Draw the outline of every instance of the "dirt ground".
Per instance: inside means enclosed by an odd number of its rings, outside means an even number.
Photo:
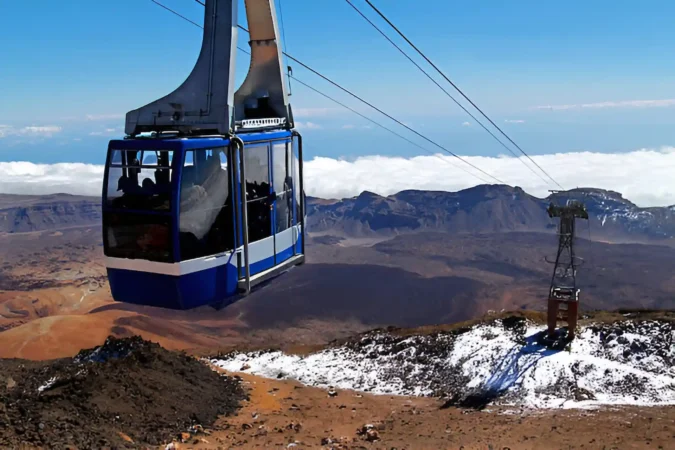
[[[243,373],[224,373],[231,377],[218,377],[215,372],[193,358],[176,354],[135,338],[108,342],[103,348],[84,351],[73,361],[34,362],[15,360],[2,360],[0,383],[0,448],[81,448],[226,449],[309,448],[320,449],[582,449],[670,449],[675,441],[675,407],[626,407],[595,410],[562,410],[536,411],[488,407],[482,410],[447,407],[439,399],[363,394],[354,391],[312,388],[290,380],[267,379]],[[31,443],[37,447],[24,447],[18,443]]]
[[[330,390],[307,387],[292,381],[266,379],[239,373],[250,396],[237,415],[217,421],[211,435],[195,438],[198,443],[176,444],[176,448],[225,448],[258,449],[263,448],[388,449],[558,449],[671,449],[675,440],[675,408],[643,408],[631,407],[596,410],[564,410],[540,412],[488,408],[482,411],[449,408],[443,409],[441,401],[435,399],[369,395],[338,389],[332,397]],[[372,432],[367,430],[367,425],[372,425]]]
[[[168,442],[179,432],[186,432],[193,426],[210,425],[221,416],[235,413],[245,395],[237,379],[220,376],[192,357],[163,349],[158,345],[135,337],[124,339],[109,338],[103,346],[81,352],[77,357],[45,362],[35,362],[19,360],[0,360],[0,448],[18,448],[23,444],[49,448],[117,448],[134,447],[133,441],[156,445]]]

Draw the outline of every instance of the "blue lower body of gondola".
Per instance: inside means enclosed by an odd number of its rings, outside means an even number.
[[[120,302],[178,310],[186,310],[208,305],[214,305],[220,308],[240,299],[245,278],[243,247],[226,253],[177,263],[165,263],[119,258],[107,258],[107,272],[113,298]],[[302,235],[294,229],[294,240],[287,242],[279,242],[274,236],[249,244],[249,262],[251,286],[261,285],[278,275],[292,266],[303,262],[302,247]]]

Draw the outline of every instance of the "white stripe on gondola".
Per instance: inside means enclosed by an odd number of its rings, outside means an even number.
[[[177,263],[166,263],[150,261],[139,259],[130,259],[124,258],[106,257],[106,267],[112,269],[118,269],[175,276],[179,276],[210,269],[216,267],[226,264],[230,259],[233,251]],[[236,265],[236,259],[231,261]]]
[[[174,276],[181,276],[214,268],[229,263],[235,266],[237,265],[236,255],[232,256],[233,251],[176,263],[166,263],[135,259],[106,257],[106,267],[112,269],[118,269]],[[274,243],[275,235],[249,244],[249,264],[253,264],[274,256]],[[289,243],[293,244],[297,240],[293,238],[300,234],[301,225],[297,225],[280,233],[276,234],[278,253],[292,247]],[[243,254],[243,247],[239,247],[235,252]],[[285,247],[280,247],[280,242],[284,243]]]
[[[274,235],[268,237],[261,240],[256,241],[249,244],[249,264],[252,265],[256,263],[266,259],[274,256]]]
[[[293,227],[291,227],[284,231],[276,234],[276,240],[275,242],[276,252],[279,253],[293,247],[296,241],[295,237],[295,233]]]

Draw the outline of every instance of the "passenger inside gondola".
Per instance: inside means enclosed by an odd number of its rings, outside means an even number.
[[[248,227],[249,242],[253,242],[264,239],[272,235],[271,210],[273,203],[273,196],[271,192],[269,172],[270,168],[269,151],[267,145],[256,145],[247,148],[244,154],[246,159],[246,179]]]
[[[131,213],[114,212],[106,216],[106,235],[108,251],[121,257],[132,258],[145,257],[155,260],[166,261],[171,259],[170,230],[170,221],[168,217],[156,215],[143,215],[142,211],[153,211],[168,214],[170,210],[171,182],[171,151],[160,151],[112,150],[108,174],[107,201],[109,206],[117,210],[127,210]]]
[[[117,191],[122,193],[112,198],[112,206],[118,208],[144,210],[161,210],[168,211],[170,207],[171,182],[170,159],[169,152],[161,152],[158,159],[156,152],[141,152],[145,158],[142,164],[137,160],[137,151],[126,151],[124,160],[129,162],[125,164],[120,160],[122,164],[118,170],[121,174],[117,181]],[[139,178],[143,179],[139,185]]]
[[[229,191],[229,177],[227,169],[227,156],[224,149],[216,150],[198,150],[190,151],[183,168],[181,183],[180,214],[179,227],[181,260],[187,260],[220,253],[234,248],[234,234],[232,212]]]
[[[271,235],[271,206],[273,198],[270,192],[270,183],[253,181],[247,183],[247,195],[249,200],[247,204],[248,205],[249,239],[252,242],[263,239]]]

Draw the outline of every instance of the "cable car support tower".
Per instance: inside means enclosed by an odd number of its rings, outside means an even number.
[[[579,293],[576,283],[577,268],[584,262],[575,255],[574,245],[575,237],[575,225],[576,219],[589,219],[588,213],[583,203],[570,199],[563,207],[551,203],[547,209],[549,218],[559,218],[558,237],[558,248],[555,261],[546,260],[554,266],[549,292],[547,314],[548,337],[554,340],[556,333],[556,328],[558,320],[566,321],[568,325],[568,331],[567,338],[570,340],[574,338],[578,315]]]

